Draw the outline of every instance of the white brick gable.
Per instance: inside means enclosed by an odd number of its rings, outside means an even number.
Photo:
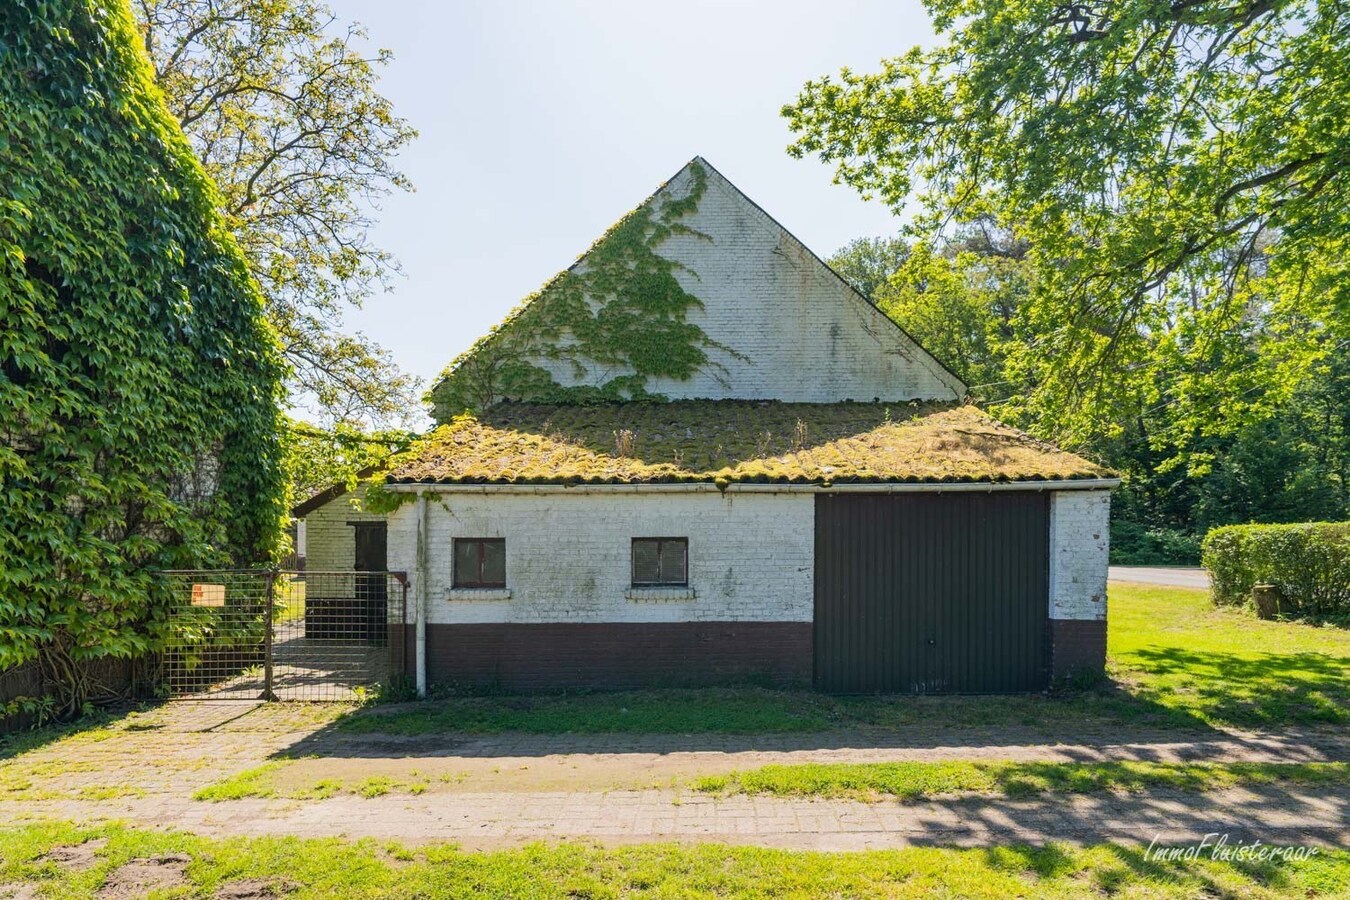
[[[966,387],[894,323],[834,273],[820,259],[701,158],[696,158],[656,193],[686,197],[693,181],[692,166],[703,166],[708,184],[696,210],[680,220],[699,234],[674,234],[657,247],[657,253],[681,264],[675,275],[683,288],[702,302],[687,318],[724,349],[709,348],[710,363],[688,380],[649,378],[646,389],[673,399],[768,399],[810,402],[928,399],[960,400]],[[598,385],[628,372],[591,366],[578,376],[571,363],[535,357],[528,360],[547,370],[563,386]]]

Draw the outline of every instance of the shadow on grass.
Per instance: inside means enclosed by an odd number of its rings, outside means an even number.
[[[97,710],[71,722],[46,724],[35,728],[0,734],[0,762],[63,740],[79,736],[94,737],[139,707],[128,704]]]
[[[1170,860],[1149,854],[1148,846],[1112,844],[1106,849],[1124,868],[1114,872],[1098,872],[1094,878],[1102,890],[1110,895],[1127,887],[1131,881],[1142,879],[1166,883],[1198,882],[1199,896],[1216,897],[1234,896],[1235,887],[1230,880],[1217,877],[1230,869],[1267,888],[1280,893],[1292,892],[1300,887],[1292,877],[1296,864],[1278,857],[1263,860],[1236,859],[1221,863],[1204,864],[1212,850],[1208,849],[1200,855],[1200,862],[1185,860]],[[1326,895],[1333,895],[1346,887],[1347,880],[1343,862],[1336,865],[1339,872],[1330,879],[1337,883],[1324,885]],[[1289,834],[1285,846],[1310,846],[1306,838],[1297,834]],[[1249,842],[1257,836],[1231,833],[1229,843]],[[1324,891],[1318,887],[1303,885],[1307,896],[1322,895]],[[1194,835],[1196,841],[1212,834],[1211,844],[1223,834],[1210,833]],[[1174,847],[1185,843],[1174,839],[1168,843]],[[1303,866],[1306,881],[1306,862]]]
[[[722,795],[738,793],[792,797],[846,798],[877,801],[888,797],[907,802],[957,795],[979,795],[1026,798],[1049,794],[1136,794],[1159,790],[1199,793],[1236,788],[1313,786],[1335,791],[1350,787],[1350,765],[1338,762],[1297,763],[1286,762],[1180,763],[1137,760],[1015,762],[968,760],[849,763],[808,763],[769,765],[700,778],[692,784],[695,790]]]
[[[174,732],[201,732],[219,730],[249,715],[261,707],[256,701],[227,700],[206,702],[190,701],[181,704],[173,701],[144,699],[123,701],[99,708],[73,721],[53,723],[30,729],[0,735],[0,762],[65,741],[75,744],[106,741],[120,735],[159,731]]]
[[[745,688],[684,689],[507,696],[452,696],[413,703],[362,708],[317,729],[277,754],[368,757],[531,756],[575,752],[635,753],[701,751],[782,750],[1018,745],[1054,742],[1095,746],[1172,738],[1200,741],[1228,739],[1201,719],[1109,686],[1071,694],[995,696],[894,696],[836,697],[812,692]]]
[[[983,851],[984,862],[991,868],[1010,873],[1032,872],[1040,879],[1047,880],[1067,876],[1078,868],[1079,864],[1063,845],[1052,844],[1042,847],[1032,847],[1021,845],[990,847]]]
[[[1174,709],[1185,707],[1197,716],[1215,724],[1270,728],[1350,723],[1350,660],[1317,653],[1235,655],[1173,647],[1139,649],[1130,655],[1131,662],[1137,661],[1147,676],[1133,691],[1139,702]]]
[[[1208,838],[1211,845],[1225,834],[1230,847],[1259,840],[1266,846],[1345,846],[1345,817],[1350,811],[1350,796],[1342,789],[1327,789],[1314,798],[1307,791],[1275,785],[1252,786],[1247,801],[1239,808],[1222,795],[1160,789],[1138,794],[1081,797],[1033,804],[1011,803],[998,798],[970,797],[905,807],[910,822],[907,834],[915,845],[940,846],[1009,838],[1013,835],[1053,835],[1053,841],[1125,844],[1112,850],[1125,868],[1138,877],[1166,882],[1193,877],[1209,879],[1214,873],[1208,851],[1195,860],[1146,859],[1146,848],[1154,839],[1160,847],[1187,847]],[[1270,886],[1280,886],[1288,864],[1280,860],[1231,862]],[[1026,867],[1033,871],[1060,872],[1067,861],[1031,856]],[[1212,892],[1197,892],[1194,896],[1235,897],[1231,883],[1225,887],[1206,881]],[[1288,824],[1291,815],[1299,824]],[[1342,879],[1350,872],[1342,868]]]

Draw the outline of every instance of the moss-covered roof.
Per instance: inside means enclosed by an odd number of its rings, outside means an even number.
[[[499,404],[476,416],[466,414],[439,428],[392,463],[388,483],[641,483],[716,482],[787,483],[1035,481],[1102,477],[1111,474],[1101,467],[1000,423],[975,407],[928,403],[891,404],[853,403],[817,404],[722,400],[586,405]]]

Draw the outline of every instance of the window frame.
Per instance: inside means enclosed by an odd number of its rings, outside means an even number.
[[[685,537],[632,537],[630,548],[630,587],[634,589],[687,588],[689,584],[689,538]],[[660,565],[662,546],[669,543],[683,545],[683,568],[681,580],[677,582],[671,581],[638,581],[636,569],[636,548],[639,542],[655,542],[657,555],[657,577],[660,578]]]
[[[452,541],[452,589],[506,589],[506,562],[505,537],[454,537]],[[482,581],[485,556],[484,548],[488,543],[501,545],[503,574],[500,582]],[[459,548],[460,544],[471,544],[477,546],[476,556],[477,564],[473,579],[465,580],[460,572],[459,557]]]

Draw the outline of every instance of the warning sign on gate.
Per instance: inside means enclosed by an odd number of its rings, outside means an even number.
[[[192,587],[191,602],[192,606],[213,607],[223,607],[225,603],[225,585],[221,584],[201,583],[194,583]]]

